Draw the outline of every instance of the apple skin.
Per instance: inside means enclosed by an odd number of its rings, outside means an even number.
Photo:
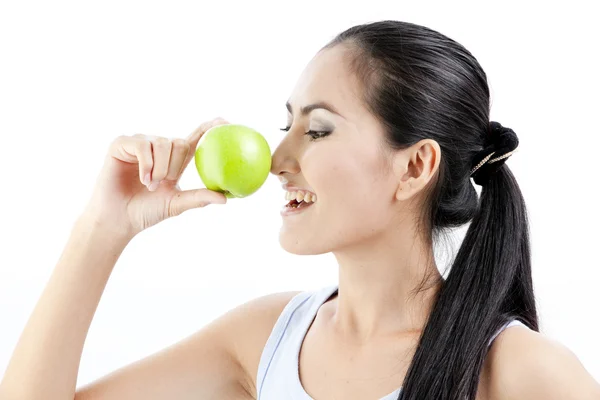
[[[195,154],[195,162],[196,168],[206,188],[223,193],[228,198],[241,198],[249,196],[258,190],[265,183],[271,168],[271,150],[264,136],[255,130],[246,126],[238,124],[222,124],[211,128],[205,132],[199,141]]]

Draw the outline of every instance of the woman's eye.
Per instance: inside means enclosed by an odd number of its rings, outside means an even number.
[[[320,138],[324,137],[331,133],[330,131],[318,131],[310,130],[304,134],[311,136],[310,140],[316,140]]]
[[[332,132],[330,131],[319,131],[310,130],[304,134],[311,136],[309,140],[316,140],[320,138],[324,137],[330,134]],[[284,128],[280,128],[281,131],[285,131],[285,132],[289,131],[292,127],[286,127]]]

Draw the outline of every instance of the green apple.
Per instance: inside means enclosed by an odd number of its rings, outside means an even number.
[[[250,195],[259,189],[267,179],[271,166],[271,150],[264,136],[255,130],[241,124],[222,124],[211,128],[205,132],[199,141],[195,154],[195,164],[198,172],[206,188],[223,193],[228,198],[242,198]]]

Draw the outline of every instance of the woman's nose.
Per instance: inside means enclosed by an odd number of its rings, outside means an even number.
[[[272,156],[271,170],[270,172],[275,175],[280,175],[284,173],[297,174],[300,170],[296,155],[291,150],[290,145],[291,143],[284,140],[276,149]]]

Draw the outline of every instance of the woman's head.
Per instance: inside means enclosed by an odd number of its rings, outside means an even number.
[[[482,366],[486,356],[490,337],[507,321],[517,317],[535,331],[539,329],[531,275],[531,260],[526,206],[515,177],[503,162],[479,168],[473,176],[483,186],[479,197],[470,179],[472,168],[495,142],[489,120],[489,91],[486,75],[477,61],[464,47],[440,33],[425,27],[400,21],[381,21],[352,27],[338,35],[317,54],[304,71],[290,98],[289,130],[274,154],[272,171],[287,184],[316,194],[316,203],[284,219],[279,241],[286,250],[299,254],[315,254],[340,250],[377,240],[383,236],[392,237],[407,237],[411,234],[432,245],[438,234],[470,222],[462,243],[450,265],[450,272],[440,285],[404,382],[400,399],[475,399]],[[304,116],[300,109],[316,102],[326,102],[342,115],[319,108]],[[312,141],[304,134],[309,131],[332,131],[325,137]]]
[[[469,178],[472,157],[484,147],[484,137],[488,123],[489,93],[485,74],[473,56],[459,44],[437,32],[421,26],[395,21],[383,21],[351,28],[341,33],[316,54],[302,73],[288,101],[288,132],[274,154],[272,171],[291,186],[306,189],[317,195],[317,202],[302,212],[284,218],[280,239],[284,249],[297,254],[316,254],[333,251],[377,238],[399,228],[414,231],[426,242],[434,229],[462,225],[472,218],[477,208],[477,194]],[[303,116],[301,107],[322,102],[331,105],[333,111],[319,108]],[[331,132],[315,140],[305,133],[309,131]]]

